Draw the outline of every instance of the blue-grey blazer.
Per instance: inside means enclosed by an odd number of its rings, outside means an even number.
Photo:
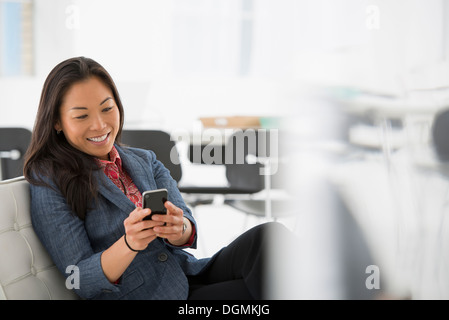
[[[33,228],[60,271],[67,277],[75,277],[73,270],[79,270],[79,289],[76,281],[72,282],[75,292],[80,296],[87,299],[187,299],[189,286],[187,276],[198,274],[210,259],[198,259],[181,248],[173,246],[159,238],[151,242],[143,252],[138,253],[133,261],[122,275],[119,284],[113,284],[108,281],[103,272],[100,261],[101,253],[124,235],[124,220],[136,207],[126,196],[102,171],[98,170],[95,174],[99,185],[98,201],[94,203],[94,208],[88,212],[84,221],[73,214],[65,199],[60,192],[47,187],[31,185],[31,211]],[[192,221],[198,234],[198,228],[191,212],[184,202],[175,182],[168,171],[156,157],[152,151],[116,146],[125,169],[141,192],[161,188],[168,189],[168,200],[183,210],[185,217]],[[196,248],[196,238],[191,247]]]

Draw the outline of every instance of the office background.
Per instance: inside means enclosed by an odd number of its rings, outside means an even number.
[[[189,131],[202,126],[200,117],[253,116],[277,120],[275,128],[282,130],[289,172],[283,184],[296,200],[292,219],[281,220],[298,235],[300,241],[273,262],[286,277],[273,277],[274,297],[335,299],[358,298],[448,298],[447,281],[447,230],[445,205],[447,182],[434,153],[431,132],[435,114],[449,105],[449,3],[445,0],[153,0],[30,0],[16,1],[0,0],[0,126],[32,128],[42,86],[46,76],[57,63],[72,56],[84,55],[100,62],[115,79],[126,110],[125,128],[158,129],[170,132],[181,129]],[[216,201],[212,205],[197,207],[197,216],[205,223],[204,243],[197,254],[208,255],[246,228],[263,221],[232,210]],[[206,169],[187,166],[186,175],[190,181],[223,180]],[[369,266],[377,266],[380,272],[381,288],[368,288],[367,279],[372,275]]]

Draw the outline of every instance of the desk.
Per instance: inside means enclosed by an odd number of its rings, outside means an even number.
[[[372,121],[373,125],[371,126],[360,124],[355,125],[349,129],[349,139],[354,145],[371,148],[377,148],[382,150],[387,161],[390,162],[392,151],[407,147],[415,153],[419,153],[430,145],[431,141],[430,136],[430,132],[435,114],[439,111],[449,106],[448,99],[434,97],[430,94],[417,96],[412,94],[409,98],[393,97],[388,97],[365,94],[361,94],[353,98],[347,99],[338,99],[342,107],[342,111],[350,115],[362,116]],[[398,128],[394,128],[391,122],[395,120],[399,120],[402,125]]]
[[[444,99],[414,98],[387,97],[363,94],[350,99],[339,99],[343,106],[343,110],[351,114],[370,115],[377,118],[396,119],[403,119],[409,115],[433,116],[438,111],[449,106],[448,100]]]

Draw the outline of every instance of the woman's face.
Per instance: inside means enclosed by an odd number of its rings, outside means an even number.
[[[104,160],[108,160],[108,154],[112,149],[120,124],[120,115],[111,90],[98,77],[92,77],[87,80],[75,83],[69,89],[64,96],[60,109],[60,120],[54,125],[57,131],[62,131],[69,143],[77,149],[85,153]]]

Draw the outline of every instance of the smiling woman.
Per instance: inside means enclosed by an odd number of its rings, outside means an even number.
[[[246,232],[210,258],[198,259],[182,249],[197,247],[197,224],[168,169],[157,159],[153,151],[123,146],[119,140],[123,124],[123,108],[114,83],[103,67],[91,59],[80,57],[63,61],[51,71],[44,85],[30,146],[25,157],[24,175],[31,184],[31,214],[34,230],[62,273],[69,267],[79,270],[79,286],[73,289],[83,298],[102,299],[259,299],[264,297],[264,263],[268,236],[273,237],[272,232],[286,233],[276,224],[260,225]],[[155,214],[149,219],[144,219],[151,214],[151,208],[142,208],[142,193],[157,189],[167,189],[168,200],[163,203],[167,214]]]
[[[79,150],[103,160],[108,160],[108,155],[115,141],[120,125],[120,114],[109,87],[96,77],[94,76],[83,81],[73,84],[69,89],[65,95],[60,108],[60,118],[55,125],[57,132],[63,132],[68,142],[74,147]],[[91,103],[98,100],[98,103]]]
[[[45,82],[40,101],[31,142],[25,158],[24,175],[30,182],[40,185],[50,185],[43,177],[50,177],[66,198],[69,205],[80,218],[84,218],[87,208],[97,193],[97,186],[92,182],[92,174],[99,169],[95,159],[92,155],[104,159],[111,149],[114,142],[119,141],[124,119],[123,107],[114,82],[109,74],[102,66],[92,59],[80,57],[64,60],[52,69]],[[40,171],[41,175],[37,176],[33,173]],[[106,134],[106,140],[100,140]]]

